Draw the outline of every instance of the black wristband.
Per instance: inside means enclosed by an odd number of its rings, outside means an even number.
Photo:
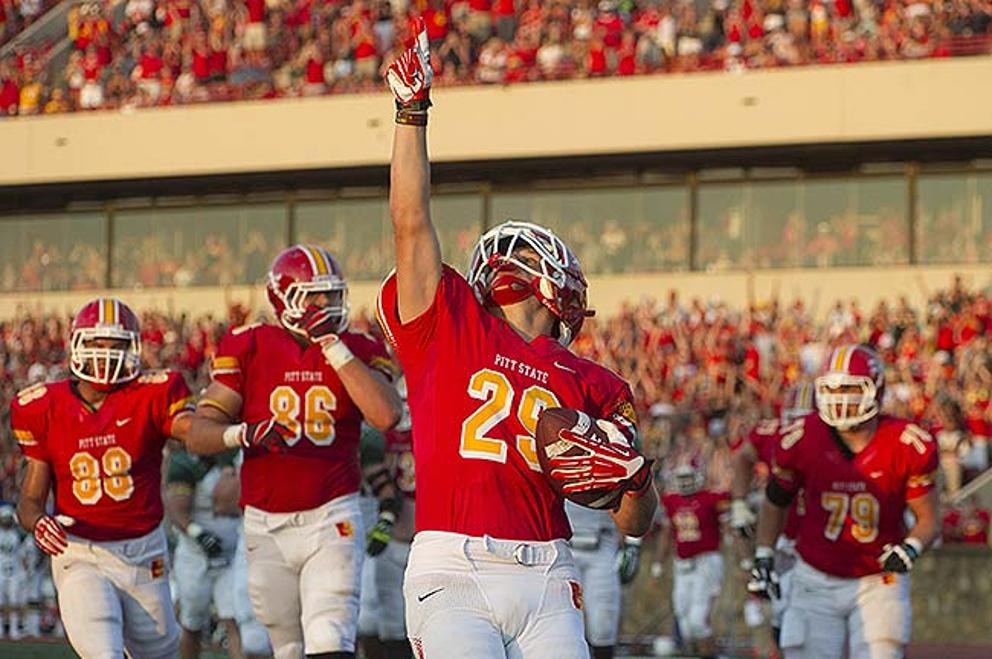
[[[397,112],[426,113],[431,106],[432,108],[432,103],[428,97],[423,99],[413,100],[407,103],[403,103],[397,99],[395,102]]]

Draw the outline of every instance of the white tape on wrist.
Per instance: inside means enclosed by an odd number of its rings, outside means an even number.
[[[755,552],[755,559],[772,558],[774,555],[774,551],[771,547],[765,546],[757,546]]]
[[[340,339],[325,341],[321,347],[323,355],[330,366],[337,371],[354,359],[354,356],[348,347]]]
[[[242,437],[246,429],[247,424],[245,423],[229,425],[223,432],[223,441],[226,447],[231,448],[237,448],[242,447]]]
[[[203,528],[199,525],[194,522],[190,522],[187,526],[185,530],[186,535],[193,539],[197,538],[197,537],[203,533]]]
[[[905,544],[913,548],[916,552],[917,556],[921,555],[923,551],[924,547],[923,543],[918,539],[914,537],[907,537],[904,541]]]

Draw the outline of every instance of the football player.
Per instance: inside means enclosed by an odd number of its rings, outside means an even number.
[[[710,622],[711,611],[716,598],[723,586],[724,563],[720,550],[722,524],[729,506],[728,494],[704,490],[704,476],[701,470],[693,464],[687,463],[677,466],[673,473],[677,491],[665,493],[661,500],[666,516],[659,539],[658,550],[658,564],[664,565],[674,543],[675,551],[672,598],[674,613],[685,649],[702,657],[716,657],[716,647]]]
[[[397,264],[380,291],[377,311],[388,340],[393,344],[407,378],[417,473],[416,530],[404,582],[407,632],[416,655],[434,657],[587,657],[578,571],[566,540],[571,533],[562,500],[546,479],[560,479],[566,493],[611,489],[616,506],[612,516],[623,534],[642,535],[649,527],[657,504],[649,462],[633,447],[636,430],[630,386],[616,374],[567,350],[587,315],[585,279],[575,255],[552,231],[526,222],[507,222],[488,231],[477,243],[466,278],[442,262],[438,238],[430,216],[430,182],[426,132],[432,74],[425,24],[417,19],[412,43],[388,69],[387,79],[397,99],[390,195]],[[563,430],[560,438],[580,451],[552,459],[550,475],[542,474],[534,434],[542,410],[555,407],[573,408],[587,414],[612,440],[603,443],[577,431]]]
[[[66,632],[75,651],[83,657],[121,657],[126,649],[131,656],[152,658],[176,656],[179,638],[166,572],[167,546],[162,528],[161,467],[164,444],[169,437],[184,439],[191,419],[192,399],[181,374],[169,371],[142,372],[140,362],[141,346],[138,319],[129,307],[113,298],[98,298],[81,307],[71,326],[69,354],[70,379],[38,384],[19,392],[11,408],[11,425],[27,462],[17,510],[21,525],[33,534],[39,549],[52,556],[52,571]],[[50,489],[54,488],[55,514],[45,512]]]
[[[609,511],[590,509],[566,500],[565,506],[572,532],[569,542],[579,571],[583,595],[585,631],[593,659],[610,659],[614,656],[620,625],[621,603],[621,586],[630,583],[636,575],[639,565],[640,538],[624,538],[622,542]]]
[[[738,534],[750,543],[754,536],[756,517],[747,500],[751,487],[755,467],[761,463],[771,470],[773,449],[780,442],[783,428],[813,411],[814,395],[812,383],[801,383],[792,386],[787,390],[779,418],[761,420],[754,427],[744,441],[733,447],[731,494],[731,525]],[[782,534],[776,541],[776,570],[779,581],[779,596],[772,599],[772,626],[773,640],[777,645],[791,580],[789,575],[797,557],[795,553],[795,535],[798,523],[797,499],[789,510],[787,521]],[[749,546],[747,552],[751,552],[754,546]]]
[[[885,385],[883,364],[871,348],[853,343],[836,348],[815,383],[816,411],[785,428],[773,453],[773,468],[759,518],[754,568],[749,589],[764,596],[778,594],[772,546],[782,529],[790,506],[797,495],[803,499],[804,513],[799,519],[796,547],[800,559],[792,574],[792,593],[782,621],[780,643],[787,659],[844,657],[846,640],[850,659],[881,659],[901,657],[910,632],[909,572],[922,552],[939,533],[938,494],[934,486],[938,459],[935,444],[927,433],[912,423],[880,413]],[[907,532],[903,517],[907,505],[916,520]]]
[[[192,453],[211,454],[238,447],[244,448],[241,484],[251,600],[258,620],[267,627],[276,657],[350,657],[354,654],[364,534],[357,494],[361,477],[358,448],[361,421],[383,431],[400,420],[400,401],[391,381],[394,369],[382,343],[365,334],[349,331],[348,287],[336,260],[322,247],[295,244],[276,257],[268,274],[267,291],[278,324],[255,324],[232,329],[222,338],[211,366],[212,381],[198,403],[189,444]]]
[[[199,657],[202,631],[209,628],[211,617],[211,603],[227,634],[228,648],[232,655],[240,657],[240,643],[234,605],[233,560],[241,524],[240,513],[235,499],[233,510],[217,510],[214,504],[215,488],[229,469],[233,476],[233,453],[229,452],[210,457],[197,456],[178,450],[171,455],[166,476],[166,509],[171,522],[179,532],[174,557],[174,573],[180,613],[179,622],[181,626],[180,657],[186,659]]]
[[[24,557],[21,534],[16,525],[14,508],[8,504],[1,504],[0,509],[0,608],[7,625],[7,636],[12,640],[18,640],[22,637],[20,625],[26,602],[25,592],[27,568],[23,561]],[[4,620],[0,618],[0,637],[2,637]]]

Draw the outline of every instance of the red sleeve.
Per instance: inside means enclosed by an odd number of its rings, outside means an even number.
[[[603,388],[604,391],[613,391],[603,402],[602,409],[595,411],[594,415],[612,422],[627,436],[628,440],[639,444],[637,426],[637,419],[632,391],[629,385],[617,376],[611,378],[613,385]]]
[[[376,316],[387,340],[395,348],[401,360],[413,357],[427,348],[441,324],[451,321],[456,313],[460,317],[473,314],[478,314],[479,304],[464,278],[453,269],[445,264],[431,305],[417,317],[405,323],[401,322],[398,314],[396,272],[389,275],[382,285],[377,302]]]
[[[802,487],[804,478],[800,467],[804,440],[809,441],[806,437],[807,419],[803,418],[801,423],[796,423],[794,427],[790,425],[790,431],[782,434],[780,440],[773,448],[771,469],[772,477],[781,488],[795,495]]]
[[[909,457],[909,466],[906,485],[906,499],[911,500],[927,494],[936,487],[937,472],[939,464],[939,456],[936,443],[928,433],[915,424],[907,424],[900,437],[900,442],[907,445]]]
[[[47,429],[48,425],[47,416],[51,395],[47,386],[41,383],[20,391],[11,406],[10,417],[11,429],[24,456],[45,462],[51,462],[47,449]]]
[[[346,344],[356,357],[371,369],[381,374],[391,382],[395,382],[398,378],[398,369],[390,357],[385,344],[380,340],[370,335],[363,333],[349,332],[341,335],[342,341]]]
[[[183,415],[193,413],[195,409],[193,397],[182,375],[175,371],[168,371],[165,386],[163,411],[160,429],[165,437],[171,436],[173,422]]]
[[[254,347],[254,329],[257,325],[251,325],[231,329],[224,335],[219,343],[216,353],[211,361],[210,374],[212,381],[222,384],[244,396],[244,382],[243,375],[246,361],[253,351]]]

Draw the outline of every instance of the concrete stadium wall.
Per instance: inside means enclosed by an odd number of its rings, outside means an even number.
[[[800,144],[992,135],[992,57],[976,58],[752,71],[735,74],[712,73],[436,90],[430,141],[433,160],[443,162]],[[0,122],[0,185],[257,172],[382,165],[388,162],[392,130],[392,102],[387,93],[113,112],[18,118]]]
[[[751,273],[664,273],[602,276],[590,278],[590,303],[603,316],[611,316],[626,302],[635,302],[646,297],[663,298],[671,288],[677,290],[684,299],[696,297],[706,300],[718,298],[740,308],[752,299],[761,302],[777,297],[786,303],[800,297],[816,316],[824,314],[835,300],[857,299],[865,309],[882,299],[893,301],[904,294],[915,306],[925,302],[928,293],[948,286],[954,274],[960,273],[969,286],[992,286],[992,266],[957,266],[915,267],[764,270]],[[86,301],[99,294],[117,295],[136,308],[187,312],[196,315],[211,313],[222,315],[229,303],[238,302],[254,310],[267,309],[267,301],[262,286],[236,286],[227,288],[216,287],[2,294],[0,298],[0,320],[23,315],[27,311],[56,311],[71,313]],[[351,284],[352,305],[355,310],[371,310],[380,282],[358,281]]]

